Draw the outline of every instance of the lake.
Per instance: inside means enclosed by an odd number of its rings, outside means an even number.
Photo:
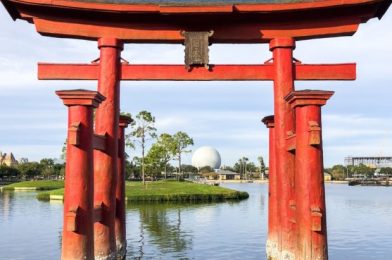
[[[267,230],[268,184],[224,184],[225,187],[246,191],[250,194],[250,198],[240,202],[186,205],[182,204],[138,204],[128,205],[127,214],[127,259],[266,259],[265,246]],[[327,200],[327,216],[329,251],[330,259],[347,260],[392,259],[392,187],[351,187],[346,185],[328,184],[326,188]],[[60,259],[62,218],[62,204],[58,202],[40,202],[35,199],[35,192],[2,192],[0,196],[0,259]]]

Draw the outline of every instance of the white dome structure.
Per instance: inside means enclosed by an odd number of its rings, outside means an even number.
[[[220,155],[218,151],[212,147],[207,146],[203,146],[203,147],[198,148],[194,153],[192,157],[192,165],[197,168],[200,169],[200,168],[208,166],[214,169],[219,169],[221,165],[221,159]]]

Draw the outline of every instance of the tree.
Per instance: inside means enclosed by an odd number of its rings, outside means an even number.
[[[242,175],[243,163],[242,159],[239,159],[235,164],[233,167],[233,170],[241,175],[242,178]]]
[[[67,144],[67,140],[66,138],[63,144],[61,153],[60,157],[62,160],[66,160],[66,156]]]
[[[0,176],[1,178],[6,177],[15,177],[19,175],[20,175],[20,171],[16,168],[7,166],[8,165],[0,165]]]
[[[148,172],[154,175],[160,174],[164,169],[165,173],[165,179],[166,177],[166,172],[167,164],[170,160],[171,156],[171,151],[166,149],[166,147],[159,143],[159,140],[158,142],[153,144],[148,153],[145,159],[147,171]]]
[[[354,172],[355,174],[360,175],[367,177],[372,177],[374,174],[374,169],[367,166],[363,164],[361,164],[359,165],[354,167]]]
[[[248,162],[246,166],[246,168],[248,172],[253,173],[257,171],[258,170],[258,166],[257,168],[254,162]]]
[[[247,161],[250,160],[246,157],[242,157],[237,161],[233,167],[233,170],[238,173],[240,174],[242,180],[245,176],[246,178],[247,168]],[[250,166],[253,167],[255,167],[254,164]]]
[[[184,173],[189,173],[196,174],[198,173],[198,169],[195,167],[194,166],[185,164],[186,165],[182,165],[182,169]]]
[[[382,168],[381,168],[379,173],[385,175],[392,176],[392,168],[390,167],[384,167]]]
[[[213,173],[215,172],[213,168],[209,166],[205,166],[201,168],[200,167],[199,171],[201,174],[208,173]]]
[[[169,162],[169,161],[173,159],[174,153],[176,147],[176,143],[174,139],[170,134],[164,133],[162,134],[161,134],[158,140],[157,145],[159,148],[161,159],[164,164],[164,168],[165,178],[166,180],[167,174],[167,166]]]
[[[155,175],[160,174],[163,169],[165,176],[165,180],[167,176],[167,168],[169,161],[174,157],[173,152],[175,149],[175,143],[173,138],[170,134],[164,133],[159,136],[159,137],[156,143],[152,145],[146,157],[146,165],[149,166],[148,172],[154,172]]]
[[[260,167],[260,171],[262,179],[264,179],[265,175],[265,169],[266,171],[264,160],[262,156],[260,156],[256,159],[258,159]]]
[[[160,147],[156,146],[153,145],[147,154],[144,161],[146,174],[147,176],[151,176],[152,178],[153,179],[159,175],[160,175],[162,170],[164,166],[162,161]]]
[[[242,158],[243,166],[243,170],[245,178],[247,178],[247,161],[250,160],[246,157],[244,157]]]
[[[330,173],[333,180],[344,180],[346,175],[347,169],[342,165],[336,165],[331,168]]]
[[[141,177],[141,159],[139,157],[135,156],[129,163],[128,167],[130,167],[125,171],[129,171],[129,177],[132,177],[136,179],[140,179]]]
[[[156,137],[156,130],[158,130],[154,127],[155,121],[155,117],[153,117],[151,113],[147,111],[141,111],[136,115],[136,119],[132,124],[133,129],[134,129],[131,133],[126,136],[127,140],[127,146],[133,147],[133,143],[138,143],[140,146],[142,151],[141,164],[141,168],[143,184],[145,184],[145,165],[144,163],[146,146],[148,142]],[[136,142],[131,142],[134,140]]]
[[[36,176],[41,175],[42,171],[42,166],[40,163],[34,162],[27,162],[29,163],[19,164],[17,168],[21,173],[23,176],[31,178]]]
[[[173,153],[175,157],[175,159],[179,161],[178,168],[178,173],[180,177],[182,173],[181,168],[181,160],[182,154],[191,152],[191,150],[186,150],[188,147],[194,144],[193,139],[188,136],[189,135],[184,132],[180,131],[173,135],[174,144],[175,144],[173,148],[174,148]]]
[[[346,166],[347,172],[347,177],[352,177],[352,176],[354,172],[354,170],[356,166],[352,165],[348,165]]]
[[[48,177],[54,175],[55,173],[54,168],[55,162],[54,164],[54,159],[46,158],[40,160],[40,163],[42,167],[42,174],[44,177]]]

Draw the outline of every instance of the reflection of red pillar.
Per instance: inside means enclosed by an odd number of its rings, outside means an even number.
[[[268,259],[278,259],[279,225],[279,218],[277,190],[276,176],[275,153],[275,137],[274,120],[274,116],[263,117],[262,121],[266,126],[269,130],[269,190],[268,213],[268,232],[267,249],[267,253]]]
[[[67,148],[66,157],[65,190],[64,199],[64,219],[62,241],[62,259],[94,259],[93,217],[93,193],[94,187],[93,164],[93,148],[92,144],[93,132],[93,108],[97,108],[105,98],[97,92],[84,90],[71,90],[67,91],[56,91],[56,93],[63,101],[65,105],[69,107]]]
[[[119,146],[118,153],[117,166],[118,170],[117,173],[116,196],[116,207],[115,230],[116,240],[117,254],[121,259],[125,256],[126,250],[126,212],[125,189],[125,133],[125,129],[132,121],[131,117],[129,116],[120,115],[118,134],[119,138]]]
[[[286,97],[287,102],[295,109],[296,117],[296,169],[295,184],[296,188],[297,214],[297,259],[306,260],[311,260],[315,259],[324,260],[328,259],[327,242],[326,217],[325,195],[323,169],[322,133],[321,132],[321,106],[325,105],[327,100],[332,96],[333,92],[329,91],[314,91],[306,90],[304,91],[294,91]]]
[[[270,43],[270,49],[273,53],[273,62],[275,71],[274,78],[274,104],[275,126],[275,136],[276,152],[275,150],[277,189],[279,196],[280,228],[280,258],[285,259],[294,259],[295,247],[295,229],[294,210],[295,206],[294,195],[294,167],[295,155],[287,151],[286,144],[287,133],[294,130],[294,114],[292,109],[283,98],[294,90],[293,55],[293,50],[295,46],[294,40],[290,38],[275,38]]]
[[[114,259],[116,255],[115,228],[115,210],[116,204],[115,195],[117,172],[118,142],[119,106],[119,97],[120,93],[119,89],[120,69],[120,53],[123,47],[119,40],[111,38],[101,38],[98,42],[100,53],[100,68],[98,86],[98,91],[104,95],[107,99],[96,111],[96,119],[95,123],[96,133],[100,135],[106,135],[106,151],[94,150],[94,205],[101,205],[101,221],[94,223],[95,259]]]

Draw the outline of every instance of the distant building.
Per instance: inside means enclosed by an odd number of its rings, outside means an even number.
[[[201,176],[206,179],[209,180],[216,180],[220,177],[219,176],[217,173],[213,172],[208,172],[210,173],[202,173]]]
[[[20,158],[19,162],[20,164],[24,164],[29,162],[28,159],[29,158],[22,157],[24,158]]]
[[[0,152],[0,165],[5,165],[11,167],[18,165],[18,161],[15,158],[12,152],[10,153],[9,154]]]
[[[392,157],[390,156],[371,156],[353,157],[349,156],[351,157],[345,157],[344,161],[346,166],[357,166],[361,164],[365,165],[372,168],[392,167]]]
[[[216,172],[218,175],[218,180],[240,180],[241,178],[240,174],[238,173],[226,170],[220,170]]]
[[[332,179],[332,178],[331,174],[325,172],[324,175],[324,181],[331,181]]]

